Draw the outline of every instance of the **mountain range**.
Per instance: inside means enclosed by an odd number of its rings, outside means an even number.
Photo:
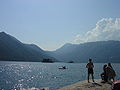
[[[81,44],[69,44],[71,43],[66,44],[60,48],[55,51],[53,51],[51,55],[56,58],[56,59],[61,60],[64,62],[71,62],[69,61],[78,62],[87,62],[89,58],[93,59],[94,62],[104,63],[105,61],[105,63],[108,62],[112,62],[116,63],[120,62],[120,41],[115,41],[111,40],[109,41],[105,41],[89,42]]]
[[[37,46],[33,44],[25,44],[21,42],[12,36],[8,34],[4,33],[6,32],[1,32],[0,35],[0,60],[3,61],[43,61],[41,60],[46,59],[48,58],[54,60],[56,59],[48,55],[47,54],[46,52]]]
[[[4,32],[0,32],[0,61],[32,61],[39,62],[43,60],[44,59],[50,59],[54,61],[66,62],[70,62],[70,61],[82,63],[84,62],[88,62],[89,57],[90,58],[93,59],[94,62],[102,63],[106,62],[105,63],[109,62],[120,63],[120,41],[113,41],[115,40],[105,41],[90,42],[79,44],[72,44],[68,43],[64,45],[60,48],[54,51],[45,51],[41,49],[41,48],[34,44],[25,44],[21,42],[12,36]]]

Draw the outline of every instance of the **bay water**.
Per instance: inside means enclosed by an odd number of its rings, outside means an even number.
[[[65,86],[68,85],[75,83],[79,81],[86,80],[87,78],[87,74],[86,63],[50,63],[32,62],[10,62],[0,61],[0,90],[20,90],[22,88],[49,88],[51,90],[57,90],[57,89]],[[101,74],[103,70],[102,71],[103,65],[106,63],[94,63],[94,77],[95,79],[99,79]],[[116,79],[120,79],[120,63],[112,63],[112,65],[115,70],[117,74]],[[66,66],[68,68],[66,69],[60,69],[58,68],[62,66]]]

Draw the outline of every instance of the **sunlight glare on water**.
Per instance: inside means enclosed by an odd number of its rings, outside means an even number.
[[[26,62],[1,62],[0,65],[0,89],[6,90],[10,89],[8,90],[14,89],[19,90],[21,88],[34,88],[32,87],[38,88],[49,87],[50,89],[51,90],[56,90],[58,88],[80,81],[87,79],[87,69],[85,67],[86,64],[84,63],[50,63]],[[104,64],[105,63],[95,63],[94,72],[95,72],[94,77],[96,78],[100,78],[100,73],[102,72],[102,68]],[[117,75],[116,79],[120,79],[120,64],[112,64],[114,68],[116,71]],[[64,70],[58,69],[60,66],[65,66],[68,68]]]

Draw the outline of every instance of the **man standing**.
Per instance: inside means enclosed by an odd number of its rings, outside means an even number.
[[[93,70],[94,66],[92,60],[93,59],[89,59],[89,62],[87,63],[86,68],[88,68],[88,84],[89,82],[89,78],[90,74],[91,74],[93,82],[94,82],[94,78],[93,74],[94,74]]]

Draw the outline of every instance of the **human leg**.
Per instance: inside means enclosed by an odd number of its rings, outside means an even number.
[[[105,77],[104,73],[101,73],[100,75],[102,80],[104,80],[104,75]]]
[[[89,82],[89,78],[90,74],[88,72],[88,84]]]
[[[92,78],[92,81],[95,82],[94,79],[93,73],[91,74]]]

